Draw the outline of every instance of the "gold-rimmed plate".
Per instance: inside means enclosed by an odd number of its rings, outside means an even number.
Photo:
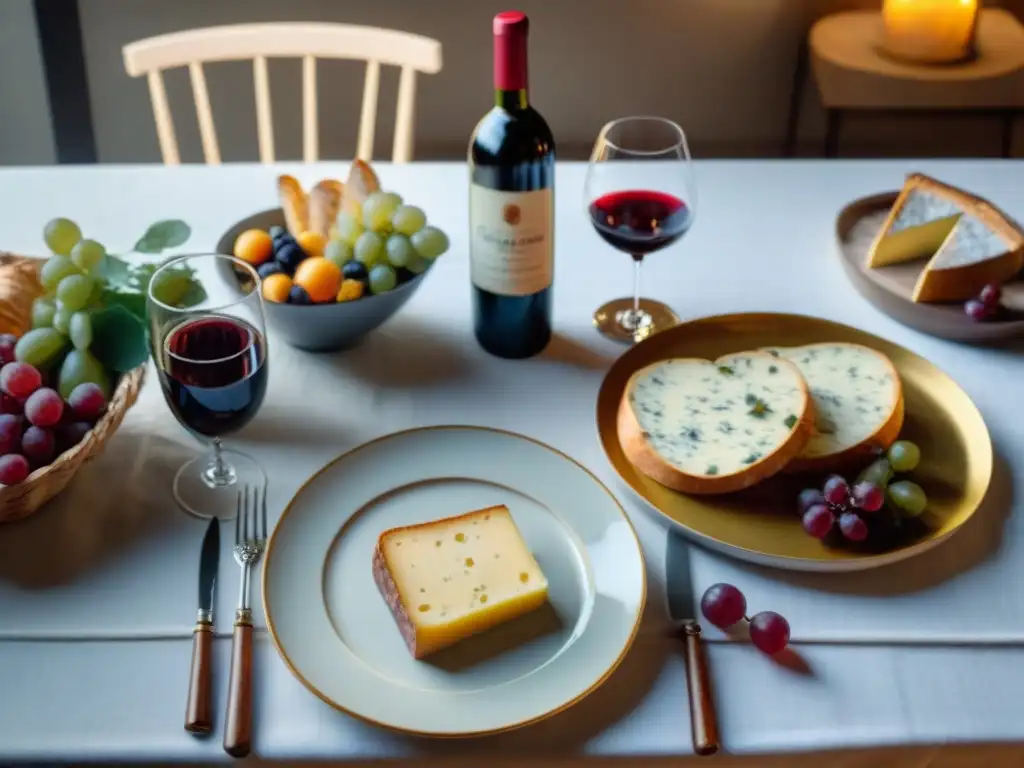
[[[644,564],[639,542],[620,504],[597,478],[571,458],[534,440],[508,432],[474,427],[451,426],[415,429],[381,437],[333,460],[306,482],[286,508],[268,544],[263,571],[263,597],[268,630],[288,669],[314,694],[337,709],[368,722],[402,732],[437,737],[473,736],[517,729],[568,708],[598,687],[623,659],[638,630],[646,596]],[[371,557],[380,532],[464,512],[505,503],[549,582],[549,606],[421,660],[412,659],[371,576]]]
[[[956,532],[978,509],[991,479],[993,459],[991,441],[986,425],[971,399],[947,374],[913,352],[855,328],[817,318],[790,314],[752,313],[702,318],[652,336],[627,351],[612,366],[601,385],[597,406],[598,433],[607,457],[625,484],[686,535],[715,550],[754,563],[795,570],[848,571],[865,569],[901,560],[930,549]],[[670,357],[717,358],[726,354],[768,346],[788,347],[835,341],[861,344],[886,354],[896,367],[904,387],[906,416],[901,438],[914,441],[922,450],[922,461],[912,476],[929,495],[929,507],[916,526],[912,524],[870,549],[830,548],[803,532],[795,510],[798,491],[812,481],[803,477],[777,476],[741,493],[719,496],[692,497],[673,491],[640,474],[624,455],[616,429],[617,410],[630,375],[645,366]]]

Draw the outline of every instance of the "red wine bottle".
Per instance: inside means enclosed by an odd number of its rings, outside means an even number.
[[[495,104],[475,128],[468,151],[470,174],[470,256],[474,328],[478,342],[489,354],[512,359],[532,357],[543,350],[551,338],[553,265],[555,144],[551,131],[542,116],[529,104],[527,69],[528,19],[522,12],[513,11],[497,14],[493,23]]]

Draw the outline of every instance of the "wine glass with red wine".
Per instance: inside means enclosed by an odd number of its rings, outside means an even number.
[[[672,245],[683,236],[692,224],[696,210],[696,189],[686,135],[677,124],[665,118],[641,116],[622,118],[606,124],[597,137],[591,155],[584,187],[584,204],[595,230],[610,245],[632,257],[634,265],[634,288],[632,298],[609,301],[594,313],[594,322],[599,331],[614,339],[628,342],[639,341],[678,322],[678,316],[666,304],[641,297],[640,282],[642,263],[647,255]]]
[[[246,454],[222,447],[222,438],[241,429],[253,419],[262,404],[268,384],[267,349],[262,300],[257,273],[249,264],[232,256],[215,254],[181,256],[166,263],[154,273],[148,291],[147,304],[151,349],[166,402],[181,425],[210,446],[209,452],[185,463],[176,474],[173,485],[174,498],[184,510],[200,517],[231,518],[236,513],[237,487],[251,484],[263,485],[267,478],[257,463]],[[190,269],[206,293],[202,301],[183,308],[165,302]]]

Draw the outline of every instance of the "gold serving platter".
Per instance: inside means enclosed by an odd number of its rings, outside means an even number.
[[[935,546],[959,529],[978,509],[990,483],[993,461],[991,439],[981,415],[967,394],[947,374],[913,352],[861,330],[818,318],[790,314],[746,313],[702,318],[653,335],[624,353],[612,366],[601,385],[597,405],[598,434],[606,454],[622,481],[683,533],[715,550],[755,563],[794,570],[845,571],[865,569],[905,559]],[[640,368],[671,357],[716,358],[727,354],[768,346],[795,346],[824,342],[846,342],[864,345],[886,354],[899,372],[904,387],[906,416],[901,438],[916,442],[923,456],[912,477],[929,495],[929,507],[921,518],[928,526],[918,535],[884,551],[832,549],[805,534],[796,511],[796,496],[801,488],[811,484],[807,478],[779,475],[739,494],[693,497],[668,489],[638,472],[624,455],[616,429],[617,410],[630,376]]]

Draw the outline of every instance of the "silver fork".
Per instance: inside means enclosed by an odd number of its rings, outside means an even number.
[[[235,614],[231,665],[224,746],[224,750],[233,757],[243,757],[249,754],[251,746],[252,694],[251,664],[253,627],[250,599],[251,572],[263,553],[268,532],[265,489],[254,486],[246,486],[238,493],[235,535],[234,558],[241,568],[239,604]]]

